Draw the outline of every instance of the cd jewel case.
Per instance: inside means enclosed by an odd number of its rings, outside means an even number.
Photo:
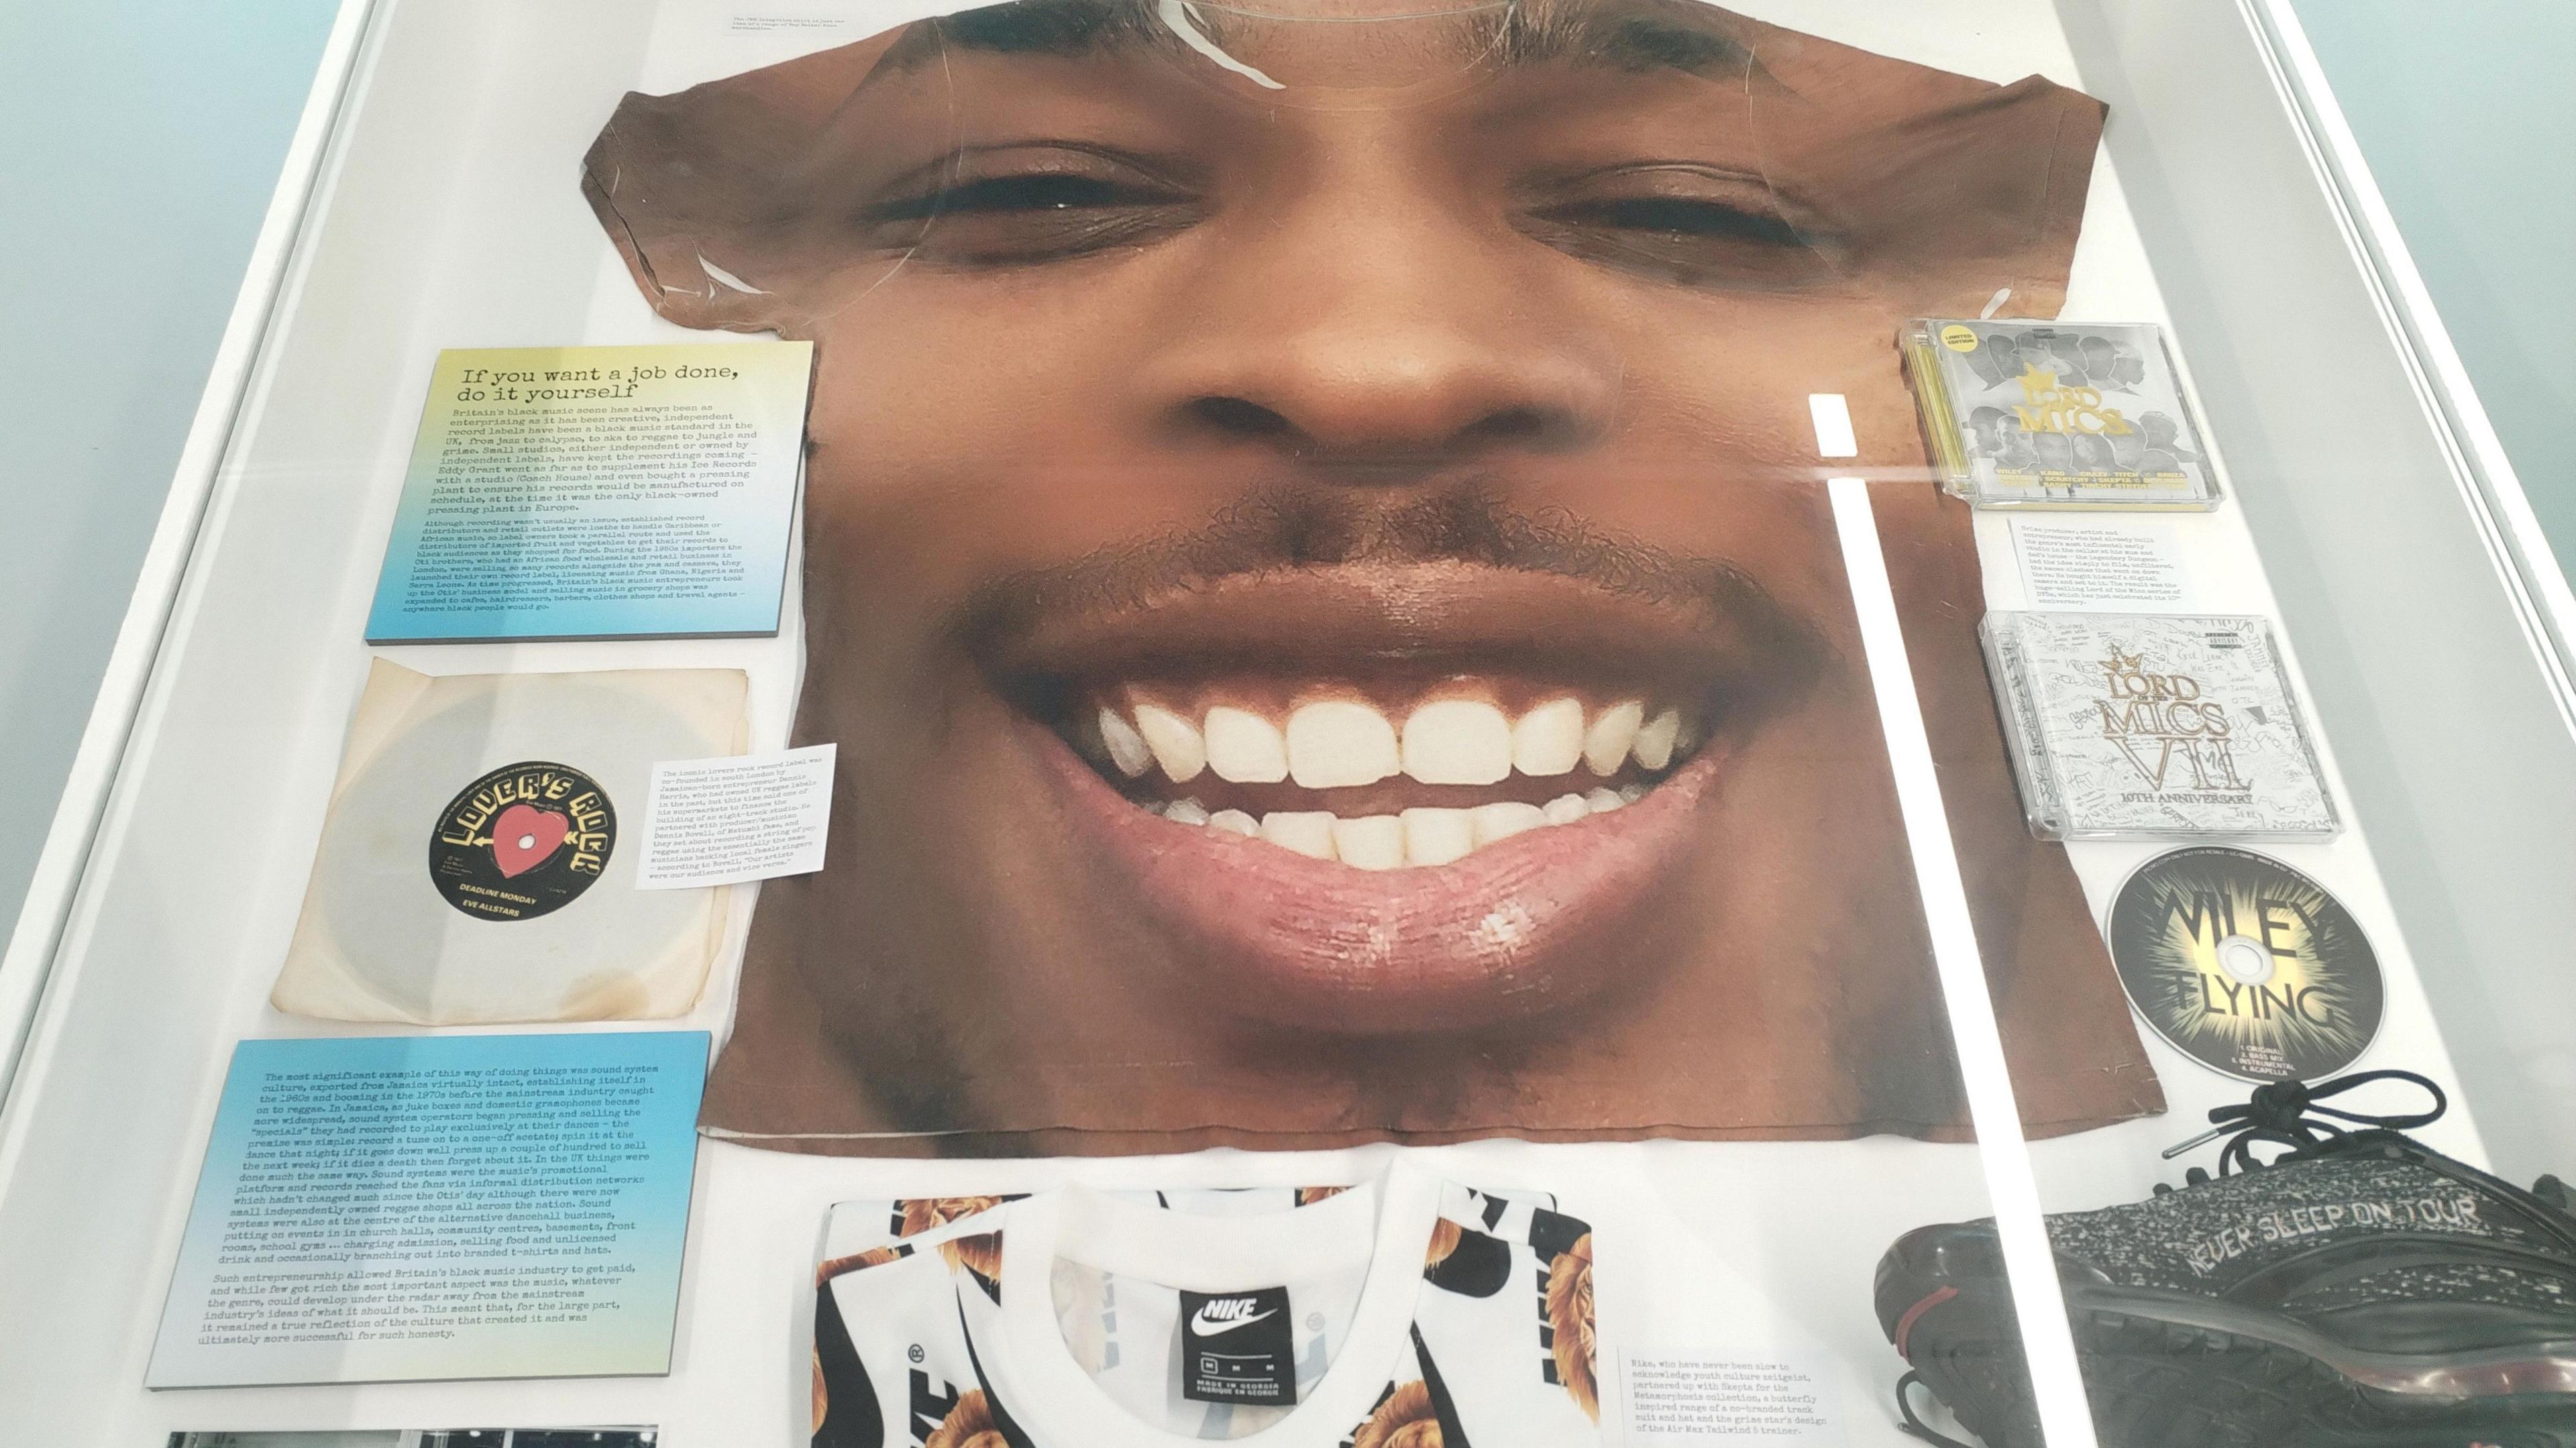
[[[1980,628],[2031,831],[2044,840],[2218,835],[2290,838],[2332,836],[2340,823],[2270,630],[2259,618],[1994,612]]]
[[[1905,326],[1900,341],[1930,454],[1946,490],[1979,506],[2065,509],[2208,510],[2220,493],[2196,418],[2181,390],[2161,329],[2151,324],[2052,324],[2021,320],[1916,319]]]

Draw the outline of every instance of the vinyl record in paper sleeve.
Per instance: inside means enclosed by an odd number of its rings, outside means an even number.
[[[379,660],[352,731],[287,964],[273,999],[281,1009],[328,1018],[439,1024],[664,1017],[688,1008],[720,939],[725,911],[721,891],[634,889],[635,850],[619,847],[619,826],[641,820],[656,762],[739,753],[744,744],[745,675],[733,670],[650,670],[428,678]]]

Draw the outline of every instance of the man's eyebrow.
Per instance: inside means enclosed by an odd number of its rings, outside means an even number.
[[[1750,47],[1714,28],[1651,14],[1621,4],[1599,5],[1580,0],[1521,0],[1490,20],[1470,16],[1461,31],[1462,50],[1496,59],[1507,69],[1558,63],[1597,65],[1635,72],[1666,68],[1704,77],[1763,75],[1763,69]],[[949,47],[994,54],[1075,57],[1143,49],[1186,50],[1148,0],[1011,0],[914,23],[881,63],[891,70],[913,69]],[[1247,16],[1217,6],[1199,12],[1200,23],[1218,45]]]
[[[1514,9],[1503,23],[1498,49],[1504,65],[1515,67],[1560,62],[1601,65],[1637,72],[1665,68],[1705,77],[1765,73],[1750,47],[1714,29],[1615,6],[1546,3],[1541,2]]]
[[[1173,44],[1173,39],[1143,0],[1011,0],[1007,3],[965,10],[913,23],[880,63],[884,68],[909,70],[951,47],[990,53],[1069,57]]]

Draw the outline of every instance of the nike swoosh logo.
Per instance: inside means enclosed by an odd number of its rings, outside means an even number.
[[[1203,1306],[1193,1315],[1192,1326],[1195,1333],[1201,1336],[1216,1335],[1232,1331],[1276,1315],[1277,1308],[1249,1316],[1225,1321],[1210,1321],[1207,1308]]]

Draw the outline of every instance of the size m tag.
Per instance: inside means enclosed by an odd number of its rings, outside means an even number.
[[[1292,1326],[1287,1289],[1283,1286],[1238,1293],[1209,1294],[1180,1290],[1183,1398],[1207,1403],[1285,1405],[1296,1402]]]

